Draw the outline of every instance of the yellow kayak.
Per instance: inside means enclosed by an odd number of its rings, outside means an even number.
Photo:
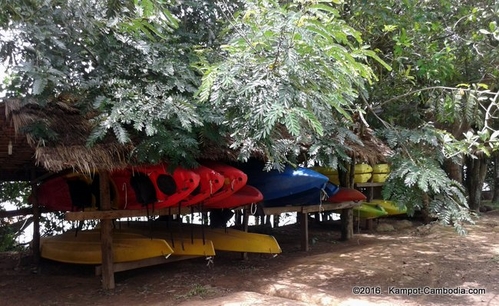
[[[320,173],[324,175],[338,175],[338,170],[328,167],[314,166],[316,167],[312,167],[311,169]]]
[[[381,183],[383,183],[388,179],[389,173],[373,173],[372,176],[372,182]]]
[[[187,237],[180,237],[177,234],[172,237],[171,233],[165,228],[156,228],[151,231],[148,227],[141,227],[137,228],[127,228],[123,230],[119,230],[128,233],[136,233],[156,239],[164,239],[172,247],[174,256],[212,256],[216,255],[215,249],[212,241],[208,239],[204,239]]]
[[[357,183],[364,183],[368,182],[371,178],[372,174],[370,173],[363,173],[359,174],[355,174],[354,177],[354,182]]]
[[[225,229],[221,228],[214,229],[208,228],[205,232],[205,238],[212,240],[217,250],[238,252],[261,253],[280,254],[282,251],[274,236],[255,233],[251,233],[229,228]],[[198,229],[193,231],[198,235],[203,234],[201,230]]]
[[[337,185],[340,185],[339,177],[338,174],[325,174],[329,179],[330,182]]]
[[[390,168],[389,164],[377,164],[373,166],[373,173],[390,173]]]
[[[102,257],[101,252],[101,246],[100,231],[93,230],[91,231],[79,231],[75,237],[75,232],[67,232],[61,235],[47,237],[43,237],[40,242],[41,257],[61,262],[79,264],[101,264]],[[114,262],[127,262],[162,256],[169,256],[174,251],[164,239],[151,239],[142,235],[130,233],[113,233],[113,250]]]
[[[251,233],[229,228],[212,228],[206,226],[183,224],[181,233],[178,227],[173,226],[168,230],[173,231],[175,238],[181,237],[186,241],[190,241],[191,236],[197,239],[203,240],[203,239],[212,241],[215,250],[224,251],[258,253],[263,253],[278,254],[282,252],[281,248],[276,240],[274,236],[255,233]],[[152,226],[152,234],[154,238],[160,232],[164,233],[160,235],[170,235],[164,224],[156,224]],[[130,222],[130,229],[143,229],[145,232],[150,231],[149,224],[142,222]],[[158,236],[162,238],[167,236]]]
[[[354,167],[355,174],[373,173],[373,168],[371,165],[367,164],[356,164]],[[338,171],[339,170],[328,167],[326,167],[317,166],[312,168],[312,170],[316,171],[324,175],[338,175]]]
[[[353,173],[357,174],[372,173],[373,171],[373,167],[368,164],[357,164],[353,167],[355,168],[355,172]]]
[[[172,247],[175,252],[171,255],[180,256],[215,256],[216,254],[214,246],[212,241],[207,239],[194,239],[186,238],[182,239],[176,238],[172,240],[165,237],[165,239]]]
[[[376,205],[381,207],[386,211],[388,215],[396,215],[403,214],[407,213],[407,207],[405,206],[401,209],[398,205],[391,201],[388,201],[380,199],[374,199],[369,202],[364,202],[369,205],[376,206]]]
[[[353,208],[353,213],[354,217],[357,217],[363,219],[370,219],[387,216],[388,215],[386,211],[381,207],[376,205],[371,205],[366,202],[365,202],[358,206]]]

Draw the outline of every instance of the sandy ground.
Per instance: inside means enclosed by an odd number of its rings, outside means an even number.
[[[205,257],[116,273],[116,290],[106,291],[101,289],[100,278],[94,275],[94,267],[59,263],[43,259],[39,267],[34,267],[30,262],[30,257],[12,253],[2,253],[0,259],[0,305],[180,305],[184,306],[219,305],[356,305],[499,305],[499,211],[493,211],[481,216],[475,225],[468,226],[469,232],[467,236],[458,236],[453,229],[434,224],[424,226],[413,220],[387,219],[379,221],[378,230],[368,231],[362,230],[346,243],[338,241],[340,233],[336,225],[311,223],[310,233],[311,251],[301,252],[298,238],[298,227],[294,225],[273,229],[258,229],[274,235],[284,252],[275,258],[269,255],[249,254],[248,260],[243,260],[240,253],[219,252],[215,258],[213,266],[208,266]]]

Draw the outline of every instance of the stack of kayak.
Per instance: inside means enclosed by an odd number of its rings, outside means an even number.
[[[390,201],[378,199],[374,199],[370,201],[366,201],[366,197],[361,193],[354,189],[348,189],[340,188],[336,196],[330,199],[329,201],[339,201],[337,202],[349,201],[353,199],[363,201],[362,204],[353,208],[355,216],[364,219],[370,219],[393,215],[405,214],[407,210],[406,206],[401,207]],[[369,181],[376,183],[384,183],[387,179],[390,173],[390,166],[387,164],[377,164],[373,166],[366,164],[356,164],[354,167],[355,171],[354,178],[354,183],[364,183]],[[328,177],[330,182],[338,184],[339,180],[338,171],[334,169],[326,167],[314,167],[313,169],[322,174]]]
[[[137,166],[109,172],[112,208],[120,210],[131,210],[142,209],[150,206],[156,209],[171,207],[184,207],[201,204],[205,210],[220,209],[229,209],[254,203],[259,203],[265,207],[308,205],[320,204],[325,201],[333,203],[348,201],[360,201],[366,198],[353,190],[344,189],[337,195],[341,188],[330,181],[329,177],[309,168],[285,166],[282,171],[275,170],[265,171],[263,162],[253,160],[243,164],[230,165],[218,162],[203,162],[200,167],[193,169],[176,168],[170,171],[167,164]],[[96,209],[100,208],[99,172],[89,175],[78,173],[61,174],[47,180],[40,185],[37,191],[38,204],[50,211],[67,211]]]
[[[373,173],[373,167],[368,164],[363,163],[361,164],[356,164],[354,167],[354,183],[364,183],[370,181],[372,177]],[[314,167],[313,169],[328,177],[331,182],[338,185],[339,183],[339,174],[337,169],[333,169],[328,167]]]
[[[387,164],[377,164],[373,166],[372,182],[379,183],[383,183],[387,180],[390,173],[390,166]]]
[[[215,215],[220,211],[229,211],[234,208],[255,203],[267,207],[315,205],[325,203],[357,202],[366,200],[365,196],[355,189],[341,188],[331,182],[329,177],[311,169],[287,166],[281,171],[273,170],[267,171],[263,162],[253,160],[243,164],[226,164],[218,162],[201,162],[201,166],[192,170],[179,167],[170,169],[168,164],[145,165],[116,170],[109,173],[110,195],[113,209],[132,210],[147,208],[187,207],[197,205]],[[181,223],[177,226],[170,226],[166,223],[157,221],[140,223],[126,222],[127,228],[113,231],[114,262],[128,262],[161,256],[214,256],[216,251],[252,252],[276,254],[282,252],[274,236],[243,232],[233,229],[217,228]],[[61,173],[41,183],[36,192],[38,204],[48,210],[57,211],[66,211],[100,209],[100,176],[97,172],[90,175],[78,173]],[[44,237],[41,241],[41,255],[46,258],[69,263],[90,264],[99,264],[101,260],[101,249],[100,232],[95,230]]]
[[[215,256],[217,251],[242,252],[257,253],[278,254],[282,251],[274,236],[245,232],[233,229],[215,229],[191,226],[180,232],[172,228],[168,229],[162,222],[152,224],[145,222],[127,222],[128,227],[121,229],[114,229],[113,234],[113,259],[116,263],[137,261],[156,257],[183,256]],[[101,264],[101,239],[99,230],[87,230],[89,231],[69,232],[60,235],[42,238],[40,242],[40,253],[43,258],[61,262],[77,264]]]
[[[407,208],[405,205],[401,207],[395,203],[391,201],[379,199],[373,199],[369,202],[365,202],[358,208],[363,207],[370,218],[386,216],[398,215],[407,214]]]
[[[363,194],[354,189],[346,188],[341,188],[330,181],[329,177],[310,168],[285,166],[282,171],[274,170],[267,171],[263,162],[253,160],[246,163],[235,165],[248,175],[248,184],[257,188],[263,194],[263,200],[259,203],[265,207],[301,206],[308,205],[316,205],[324,202],[337,203],[349,201],[359,201],[367,199]]]
[[[116,170],[110,173],[111,200],[113,209],[125,209],[129,210],[142,209],[152,204],[154,208],[162,208],[178,206],[185,207],[202,203],[206,209],[223,208],[231,208],[261,201],[263,197],[259,190],[247,184],[247,175],[242,171],[234,167],[221,163],[211,162],[194,169],[176,168],[170,172],[167,164],[150,165]],[[99,173],[88,175],[77,173],[57,175],[45,181],[38,187],[36,195],[39,205],[43,206],[50,211],[70,211],[87,209],[96,209],[100,207],[99,198]]]
[[[400,207],[392,201],[378,199],[374,199],[368,202],[363,202],[360,206],[354,207],[354,216],[364,219],[371,219],[388,216],[406,214],[407,210],[406,206]]]

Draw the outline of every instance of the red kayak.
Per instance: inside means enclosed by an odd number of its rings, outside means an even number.
[[[191,170],[199,175],[200,179],[198,187],[181,202],[182,206],[188,206],[196,204],[206,199],[214,194],[223,187],[224,183],[224,176],[212,169],[204,166],[200,166],[197,168]]]
[[[238,169],[228,165],[222,163],[216,162],[205,162],[204,165],[214,170],[224,176],[224,184],[222,188],[217,192],[202,202],[205,205],[216,203],[228,197],[236,192],[246,185],[247,179],[247,175],[242,171]]]
[[[167,166],[163,164],[155,165],[135,167],[132,169],[119,170],[111,172],[111,179],[115,188],[116,198],[114,207],[120,209],[140,209],[149,204],[154,204],[156,208],[162,208],[174,206],[187,197],[199,186],[200,176],[194,172],[183,168],[177,168],[170,174],[167,170]]]
[[[47,210],[54,211],[68,211],[81,210],[87,208],[94,208],[90,182],[90,179],[82,174],[72,173],[71,174],[54,177],[42,183],[37,190],[37,201],[40,206],[44,206]]]
[[[198,187],[200,180],[200,176],[193,171],[178,167],[170,174],[168,171],[166,164],[158,164],[160,165],[143,166],[134,168],[134,170],[145,174],[149,177],[155,187],[157,199],[159,203],[158,207],[169,207],[179,203],[180,201],[184,199]]]
[[[132,169],[124,169],[122,170],[115,170],[110,173],[111,186],[112,194],[111,196],[112,206],[115,209],[140,209],[145,208],[143,204],[138,202],[134,189],[131,185],[131,178],[133,175]],[[154,195],[155,198],[155,192]]]
[[[355,189],[347,188],[343,187],[339,187],[339,191],[334,194],[327,199],[326,202],[335,203],[354,201],[354,202],[363,201],[367,199],[367,198],[364,194],[359,191]]]
[[[224,209],[222,208],[228,209],[253,203],[259,202],[263,200],[263,195],[258,189],[254,187],[249,185],[245,185],[239,190],[226,198],[214,203],[207,204],[203,207],[210,209]]]

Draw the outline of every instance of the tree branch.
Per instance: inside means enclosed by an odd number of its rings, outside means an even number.
[[[379,106],[383,106],[384,105],[403,98],[416,93],[432,90],[438,89],[447,90],[454,90],[471,91],[476,89],[466,88],[447,87],[445,86],[431,86],[433,87],[428,87],[411,91],[408,92],[404,94],[397,96],[394,97],[381,103]],[[486,94],[493,95],[497,95],[497,93],[488,91],[484,91],[481,93]]]

